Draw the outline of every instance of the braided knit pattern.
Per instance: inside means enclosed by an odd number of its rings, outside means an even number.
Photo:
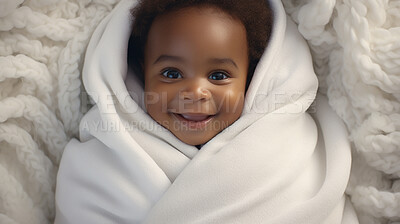
[[[55,214],[55,203],[54,198],[57,169],[64,147],[71,138],[77,136],[78,132],[79,121],[85,111],[87,99],[83,99],[80,75],[86,48],[92,34],[97,25],[112,9],[119,0],[0,0],[0,224],[40,224],[53,223]]]
[[[361,224],[400,223],[400,73],[400,1],[394,0],[283,0],[287,12],[296,22],[302,35],[307,39],[313,54],[315,69],[320,81],[320,91],[328,96],[330,104],[347,125],[353,145],[353,163],[350,181],[347,191],[357,211]]]

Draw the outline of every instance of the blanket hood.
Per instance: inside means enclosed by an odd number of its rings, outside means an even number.
[[[266,114],[271,113],[303,113],[308,109],[315,98],[318,86],[318,81],[313,69],[312,60],[307,44],[298,31],[296,25],[287,17],[280,1],[269,1],[274,12],[274,21],[272,34],[268,45],[256,69],[245,97],[245,105],[241,118],[220,134],[227,138],[232,138],[242,131],[236,127],[244,128]],[[133,20],[131,19],[130,10],[135,5],[137,1],[126,0],[121,2],[114,10],[99,26],[93,36],[98,38],[93,38],[88,46],[83,73],[83,82],[86,90],[96,104],[97,109],[105,119],[114,120],[125,119],[136,125],[141,125],[142,130],[146,131],[175,146],[188,157],[192,158],[197,151],[196,147],[188,146],[176,141],[170,141],[173,139],[169,132],[155,122],[147,115],[143,105],[143,87],[128,68],[126,61],[128,44]],[[81,123],[81,139],[86,139],[86,135],[92,136],[94,129],[88,128],[86,120],[91,116],[86,116]],[[122,122],[118,127],[127,127]]]

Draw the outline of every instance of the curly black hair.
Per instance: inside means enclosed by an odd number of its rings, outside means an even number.
[[[129,41],[128,54],[128,64],[139,77],[138,78],[143,82],[144,78],[142,65],[144,64],[144,52],[148,34],[152,24],[156,17],[188,7],[196,7],[209,6],[218,8],[234,18],[240,20],[246,28],[246,32],[248,44],[248,48],[249,64],[246,89],[250,82],[256,66],[262,55],[268,43],[272,29],[273,19],[273,12],[267,0],[178,0],[141,0],[135,8],[131,9],[132,18],[134,19],[131,36]]]

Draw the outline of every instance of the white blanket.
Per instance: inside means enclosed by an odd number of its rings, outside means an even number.
[[[150,118],[140,106],[142,89],[127,71],[126,54],[131,23],[129,11],[135,1],[123,0],[95,31],[88,48],[85,61],[83,79],[86,90],[97,104],[85,115],[80,124],[80,141],[72,140],[65,149],[59,169],[56,196],[56,223],[280,223],[302,223],[306,224],[337,223],[358,223],[354,210],[344,194],[350,173],[351,153],[345,126],[330,108],[325,98],[321,96],[311,105],[316,96],[318,81],[313,70],[311,57],[306,44],[293,22],[287,18],[280,0],[271,1],[275,15],[272,38],[256,70],[250,86],[246,94],[244,111],[239,120],[216,136],[199,150],[180,141]]]

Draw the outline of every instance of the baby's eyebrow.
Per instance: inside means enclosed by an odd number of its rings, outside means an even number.
[[[221,64],[228,63],[234,65],[237,69],[238,67],[237,65],[232,59],[228,58],[213,58],[209,59],[209,62],[215,64]]]
[[[182,57],[170,55],[167,55],[163,54],[158,57],[153,64],[159,63],[161,62],[170,60],[180,62],[185,63],[185,59]],[[210,63],[215,64],[224,64],[226,63],[231,64],[237,68],[238,68],[237,64],[230,58],[211,58],[207,61]]]
[[[158,57],[153,64],[159,63],[164,61],[173,60],[171,61],[185,62],[184,58],[178,56],[166,55],[162,55]]]

